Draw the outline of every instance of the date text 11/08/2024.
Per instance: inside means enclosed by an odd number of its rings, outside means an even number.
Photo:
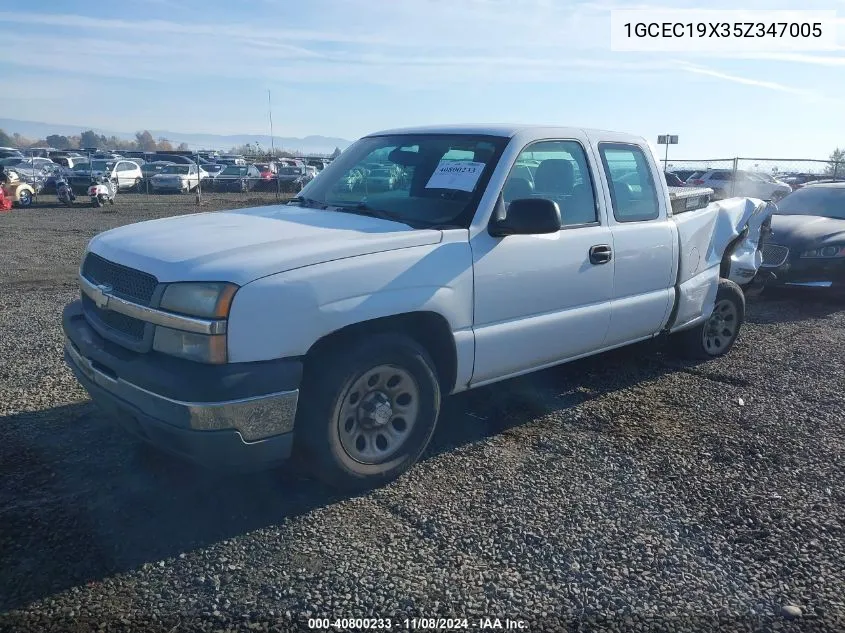
[[[526,630],[529,625],[524,620],[504,618],[487,617],[475,618],[421,618],[308,618],[308,629],[320,631],[339,630],[411,630]]]

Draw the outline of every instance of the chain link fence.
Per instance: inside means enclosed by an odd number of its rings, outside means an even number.
[[[702,160],[698,159],[668,160],[665,166],[666,171],[674,173],[688,185],[709,187],[714,190],[714,199],[720,199],[737,196],[776,200],[807,184],[815,182],[836,182],[845,180],[845,162],[811,159],[746,158],[745,157]]]

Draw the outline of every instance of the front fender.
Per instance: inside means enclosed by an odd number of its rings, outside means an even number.
[[[346,326],[379,318],[420,311],[434,312],[444,317],[455,334],[471,345],[472,307],[472,258],[465,231],[446,231],[442,242],[432,245],[408,248],[342,259],[309,266],[265,277],[245,285],[235,294],[229,318],[228,351],[230,362],[247,362],[305,355],[318,340]],[[447,233],[461,233],[463,239],[448,239]]]

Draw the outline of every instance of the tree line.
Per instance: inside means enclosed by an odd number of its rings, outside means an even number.
[[[829,158],[830,163],[825,170],[827,174],[835,174],[839,177],[845,176],[845,150],[838,148],[836,148],[831,154]]]
[[[37,147],[49,147],[61,150],[68,150],[90,148],[117,150],[153,151],[160,150],[175,150],[185,151],[189,150],[187,143],[182,143],[175,147],[168,139],[161,137],[156,140],[148,130],[136,132],[134,140],[121,139],[115,136],[106,137],[91,130],[84,131],[79,135],[72,135],[68,136],[55,134],[49,135],[42,139],[32,140],[17,133],[9,134],[0,128],[0,146],[22,149]]]

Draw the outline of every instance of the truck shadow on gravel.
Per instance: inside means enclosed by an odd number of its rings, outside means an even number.
[[[160,560],[283,522],[313,509],[342,501],[344,497],[290,471],[241,474],[203,469],[160,455],[110,424],[89,401],[0,419],[0,613],[70,588],[103,579]],[[530,437],[530,423],[549,411],[562,409],[679,369],[656,352],[653,343],[612,352],[446,399],[438,430],[424,459],[503,432]]]

